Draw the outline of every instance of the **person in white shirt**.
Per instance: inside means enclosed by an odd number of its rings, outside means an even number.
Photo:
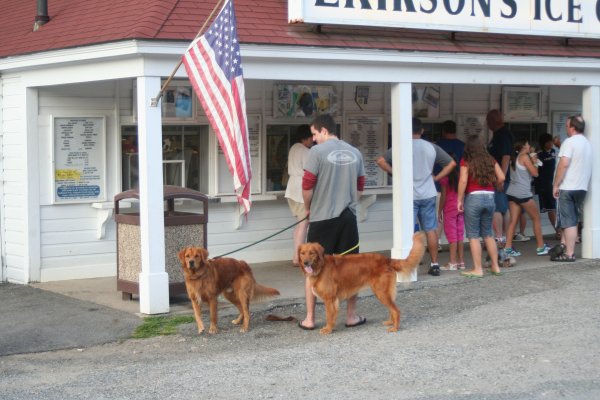
[[[292,260],[294,266],[299,267],[298,252],[298,247],[306,241],[306,239],[309,222],[306,218],[306,214],[302,192],[302,179],[304,172],[304,165],[308,156],[309,150],[313,144],[313,139],[309,124],[305,124],[298,126],[295,136],[296,141],[289,151],[287,165],[289,179],[288,180],[285,195],[287,199],[289,207],[293,215],[299,222],[296,226],[293,233],[294,245],[294,252]]]
[[[592,163],[592,148],[590,143],[584,135],[585,122],[580,115],[568,117],[566,125],[568,138],[562,143],[559,153],[559,160],[553,183],[553,195],[557,199],[558,223],[563,232],[560,244],[551,249],[550,253],[552,261],[575,262],[574,249],[577,238],[577,228],[580,221],[583,204],[588,188],[591,177]]]

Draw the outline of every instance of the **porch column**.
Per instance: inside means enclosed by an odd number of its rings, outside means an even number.
[[[582,238],[582,257],[595,259],[600,258],[600,212],[597,205],[600,204],[600,160],[597,156],[593,157],[591,181],[584,205],[584,214]],[[582,107],[582,115],[586,123],[584,134],[590,142],[592,149],[600,149],[600,86],[587,87],[583,90]]]
[[[413,213],[413,179],[412,156],[412,85],[408,83],[396,83],[391,85],[392,168],[393,196],[393,246],[391,250],[391,258],[406,258],[412,246],[412,236],[414,228]],[[417,281],[417,274],[415,269],[410,281]]]
[[[162,146],[161,107],[150,107],[151,99],[160,91],[161,77],[137,77],[139,173],[140,213],[141,245],[141,255],[142,267],[139,279],[140,313],[151,314],[165,313],[169,311],[169,298],[168,275],[165,270],[164,212],[162,162]]]

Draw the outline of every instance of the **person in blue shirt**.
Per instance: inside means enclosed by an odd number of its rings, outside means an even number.
[[[538,159],[543,163],[538,169],[538,177],[534,179],[535,192],[538,196],[540,213],[547,213],[549,219],[556,232],[556,238],[560,240],[560,232],[556,225],[556,200],[553,196],[552,191],[552,186],[556,165],[557,151],[554,146],[553,138],[549,133],[545,133],[539,136],[540,151],[537,153]]]

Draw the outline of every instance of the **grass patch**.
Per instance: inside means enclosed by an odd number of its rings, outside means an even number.
[[[194,322],[194,316],[161,316],[157,317],[146,317],[141,325],[136,328],[132,335],[132,338],[141,339],[164,335],[171,335],[177,333],[177,326],[180,325]]]

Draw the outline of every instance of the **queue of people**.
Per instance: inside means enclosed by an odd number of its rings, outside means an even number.
[[[509,256],[515,257],[521,255],[513,246],[516,228],[523,211],[531,218],[537,246],[536,255],[550,254],[553,261],[575,261],[574,250],[583,203],[591,176],[591,148],[583,133],[586,125],[581,116],[570,116],[567,121],[567,138],[556,155],[555,141],[548,133],[540,137],[540,153],[535,153],[527,141],[518,141],[513,145],[512,133],[504,124],[501,112],[492,109],[487,116],[488,127],[494,132],[488,147],[480,135],[470,135],[464,143],[456,138],[456,124],[452,121],[444,121],[442,138],[437,145],[424,140],[422,122],[417,118],[412,119],[413,169],[413,214],[416,228],[425,231],[431,261],[427,273],[438,277],[441,271],[463,270],[460,274],[471,279],[483,277],[482,241],[485,245],[490,261],[490,274],[500,276],[499,247]],[[296,252],[299,245],[307,241],[320,243],[327,254],[358,253],[359,234],[356,216],[356,205],[365,185],[365,170],[361,152],[338,137],[335,120],[329,115],[319,115],[311,124],[299,128],[296,142],[290,150],[288,161],[289,184],[286,193],[292,213],[300,221],[294,233],[295,253],[291,262],[298,264]],[[297,324],[306,331],[314,329],[315,296],[307,278],[305,288],[307,316]],[[546,212],[562,242],[552,248],[543,242],[540,212]],[[438,261],[438,222],[442,223],[450,248],[450,261],[441,268]],[[363,324],[367,320],[356,312],[357,297],[348,298],[346,326],[351,327]],[[392,173],[392,148],[375,161],[388,174]],[[463,244],[466,235],[472,258],[472,267],[466,271]],[[533,199],[531,183],[535,179],[539,200],[539,211]],[[437,199],[436,183],[440,184],[439,207]]]

